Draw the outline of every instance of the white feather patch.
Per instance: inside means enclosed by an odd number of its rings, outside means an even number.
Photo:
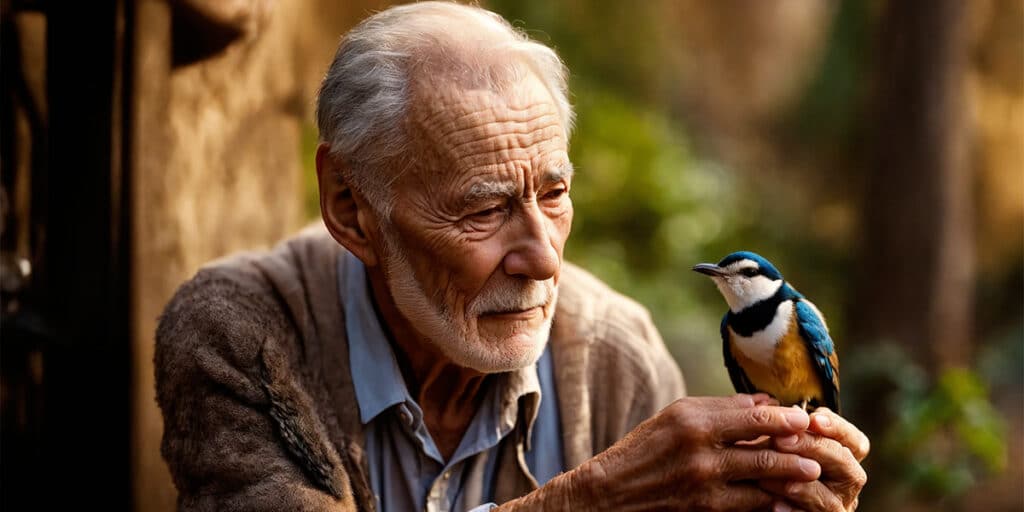
[[[732,311],[737,313],[758,302],[772,297],[783,284],[783,280],[773,280],[761,275],[750,278],[740,275],[730,275],[732,276],[713,279]]]
[[[779,304],[773,320],[765,329],[755,332],[749,337],[741,336],[733,331],[733,335],[736,348],[746,356],[762,365],[771,365],[777,345],[786,334],[790,324],[794,310],[792,301],[788,300]]]

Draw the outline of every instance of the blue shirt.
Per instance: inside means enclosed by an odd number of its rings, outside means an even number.
[[[536,366],[515,372],[488,376],[484,399],[451,458],[444,460],[426,428],[421,409],[409,392],[391,347],[374,309],[363,264],[351,254],[343,251],[339,261],[339,278],[344,284],[339,287],[345,315],[352,377],[365,435],[370,484],[375,496],[378,510],[439,512],[471,510],[475,512],[492,509],[499,443],[516,427],[519,399],[508,400],[508,392],[522,396],[535,394],[540,403],[525,427],[531,438],[524,458],[532,477],[541,485],[564,470],[556,391],[550,352],[546,347]]]

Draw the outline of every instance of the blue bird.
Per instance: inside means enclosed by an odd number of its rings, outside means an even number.
[[[768,260],[752,252],[743,251],[729,254],[717,264],[704,263],[694,266],[693,270],[711,277],[728,304],[729,308],[720,325],[725,363],[736,392],[747,393],[766,392],[787,406],[799,404],[804,410],[824,406],[839,413],[839,364],[837,355],[824,318],[817,307],[786,282],[780,273]]]

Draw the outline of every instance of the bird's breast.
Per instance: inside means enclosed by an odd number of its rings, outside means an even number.
[[[756,389],[770,393],[786,405],[798,403],[805,399],[822,397],[822,387],[813,367],[806,343],[801,336],[795,317],[794,305],[792,301],[785,301],[779,305],[774,319],[765,329],[756,332],[750,337],[740,336],[730,329],[733,355]]]
[[[762,329],[754,332],[749,336],[740,336],[730,329],[730,335],[736,350],[748,359],[756,363],[767,366],[771,365],[774,358],[776,349],[779,343],[787,334],[793,323],[794,308],[792,300],[787,300],[780,303],[771,322]]]

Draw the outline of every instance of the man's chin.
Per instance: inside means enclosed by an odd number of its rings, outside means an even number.
[[[518,370],[535,364],[543,352],[547,339],[547,334],[545,330],[543,337],[535,333],[517,333],[511,336],[494,339],[477,340],[473,345],[476,350],[461,350],[459,354],[449,354],[449,358],[459,365],[483,373],[500,373]]]

